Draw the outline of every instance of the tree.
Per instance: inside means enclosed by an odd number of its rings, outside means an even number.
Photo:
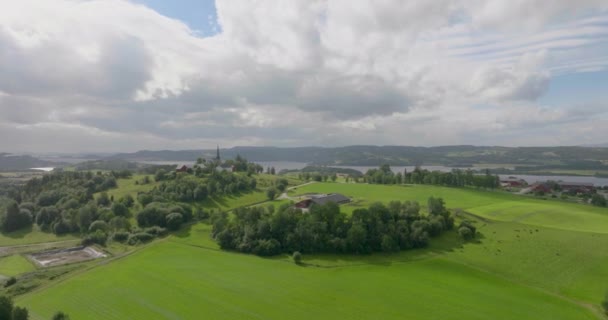
[[[178,230],[183,222],[183,218],[182,214],[177,212],[173,212],[166,216],[166,224],[168,229],[173,230]]]
[[[65,313],[61,311],[59,311],[53,316],[52,320],[70,320],[70,317]]]
[[[593,194],[592,198],[591,199],[591,204],[595,206],[602,207],[606,207],[607,205],[607,201],[605,197],[599,194]]]
[[[270,172],[271,175],[275,175],[276,173],[275,168],[273,167],[271,167]]]
[[[0,319],[5,319],[10,320],[12,316],[13,306],[13,301],[8,297],[4,296],[0,296]]]
[[[6,211],[0,218],[0,222],[3,232],[9,232],[14,231],[31,225],[33,220],[31,212],[27,209],[20,209],[18,205],[14,200],[10,200],[10,201],[6,207]]]
[[[115,216],[119,216],[124,217],[128,216],[129,212],[129,210],[127,206],[121,202],[117,202],[112,205],[112,212],[113,212]]]
[[[604,299],[601,303],[601,305],[605,313],[608,315],[608,292],[606,292]]]
[[[335,173],[334,172],[331,176],[332,183],[333,181],[334,183],[337,179],[337,174]]]
[[[12,320],[28,320],[29,318],[29,313],[27,309],[21,307],[15,306],[12,313]]]
[[[109,197],[107,193],[103,191],[97,199],[97,202],[98,206],[103,207],[109,206],[111,202]]]
[[[96,232],[98,230],[102,230],[100,231],[106,232],[109,230],[109,226],[108,225],[105,221],[99,220],[97,220],[90,224],[88,231],[90,233]]]
[[[273,188],[269,188],[266,193],[267,197],[269,200],[273,200],[275,199],[277,194],[277,190]]]
[[[302,256],[302,255],[299,251],[295,251],[292,256],[294,263],[298,265],[301,264]]]
[[[473,236],[473,234],[470,228],[466,226],[463,226],[458,229],[458,232],[463,239],[466,240],[470,240]]]

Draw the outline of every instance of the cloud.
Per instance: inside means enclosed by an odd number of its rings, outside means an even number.
[[[589,131],[574,130],[578,137],[556,131],[538,136],[534,142],[574,141],[603,131],[597,121],[607,114],[590,112],[572,113],[576,106],[558,107],[540,104],[550,91],[551,79],[557,75],[604,70],[608,67],[608,6],[605,1],[586,0],[574,2],[565,0],[504,2],[496,0],[380,1],[216,1],[219,34],[203,38],[184,23],[127,0],[26,0],[4,4],[0,16],[0,139],[1,151],[129,151],[137,149],[196,148],[244,144],[287,145],[401,144],[430,145],[462,143],[491,144],[533,143],[522,138],[531,117],[552,128],[582,126],[598,129]],[[593,96],[580,105],[596,105]]]

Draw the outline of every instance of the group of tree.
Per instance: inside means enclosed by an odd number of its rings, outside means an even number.
[[[44,231],[50,231],[60,234],[77,232],[88,235],[92,223],[99,220],[116,225],[127,219],[129,215],[129,208],[133,206],[134,200],[130,195],[115,202],[103,192],[98,198],[94,199],[93,194],[116,186],[116,178],[110,174],[94,174],[90,172],[59,172],[46,175],[41,178],[36,178],[29,181],[20,189],[18,196],[7,200],[4,206],[0,210],[0,227],[3,232],[9,232],[28,227],[35,223]]]
[[[162,181],[159,186],[146,193],[141,193],[138,197],[139,202],[144,206],[152,202],[184,202],[203,201],[209,197],[217,195],[232,195],[250,191],[256,189],[257,183],[256,178],[246,175],[238,174],[225,170],[222,171],[214,170],[209,173],[199,177],[192,174],[179,174],[170,176],[162,172],[157,173],[157,181]],[[163,176],[159,180],[158,176]]]
[[[450,172],[431,171],[417,167],[411,172],[406,171],[394,173],[391,169],[389,165],[385,164],[376,169],[371,169],[367,171],[363,177],[363,181],[372,184],[420,184],[437,185],[457,187],[463,187],[467,186],[481,188],[494,189],[500,187],[500,180],[498,176],[490,174],[486,169],[485,174],[476,174],[471,170],[465,170],[455,169]]]
[[[373,204],[367,208],[357,209],[349,216],[342,212],[337,204],[333,203],[312,207],[307,214],[288,205],[283,206],[275,212],[274,207],[253,207],[234,210],[234,216],[229,219],[226,214],[219,214],[213,219],[213,236],[222,249],[233,250],[265,256],[294,252],[309,253],[325,252],[330,253],[348,253],[365,254],[375,252],[392,252],[427,246],[430,238],[454,227],[454,221],[441,198],[429,198],[429,215],[420,215],[420,205],[416,202],[407,202],[393,201],[387,206],[380,203]]]
[[[11,298],[6,296],[0,296],[0,320],[29,320],[29,313],[27,309],[23,307],[15,306]],[[50,319],[55,320],[68,320],[71,318],[63,312],[59,311]]]

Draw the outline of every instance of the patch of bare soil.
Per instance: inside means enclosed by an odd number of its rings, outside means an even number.
[[[28,255],[30,259],[38,265],[42,267],[46,267],[62,265],[80,262],[107,257],[105,253],[99,251],[92,247],[84,247],[75,247],[66,249],[50,250]]]

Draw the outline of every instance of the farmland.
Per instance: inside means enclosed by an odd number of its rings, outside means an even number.
[[[308,193],[324,193],[339,192],[353,198],[353,203],[343,206],[344,210],[348,212],[377,201],[387,203],[393,200],[417,200],[424,206],[427,197],[432,196],[443,198],[450,208],[458,208],[487,219],[509,222],[516,222],[532,225],[587,232],[608,233],[608,211],[604,208],[600,208],[553,200],[544,200],[508,194],[503,192],[419,185],[413,186],[393,186],[358,184],[338,184],[326,183],[322,184],[311,184],[291,191],[292,196]]]
[[[226,319],[244,318],[283,319],[286,314],[295,319],[375,318],[460,319],[534,319],[547,318],[574,319],[599,319],[599,303],[606,289],[603,279],[607,278],[608,253],[595,249],[608,246],[608,212],[588,206],[522,197],[496,192],[428,186],[392,186],[334,183],[316,183],[292,189],[291,194],[340,192],[353,198],[355,202],[341,207],[347,212],[376,201],[417,200],[424,206],[427,196],[442,196],[449,207],[465,210],[458,217],[475,220],[481,236],[475,242],[465,242],[453,231],[433,240],[428,248],[392,254],[356,255],[305,255],[303,266],[295,265],[287,255],[265,258],[222,251],[210,237],[211,227],[202,223],[186,226],[176,233],[113,262],[99,266],[18,298],[17,304],[29,307],[33,319],[47,319],[59,308],[76,318],[99,319],[201,318]],[[225,210],[262,201],[263,192],[256,192],[222,199],[220,209]],[[573,217],[578,218],[578,224],[572,224]],[[202,203],[205,208],[214,204]],[[285,203],[277,199],[273,204]]]

